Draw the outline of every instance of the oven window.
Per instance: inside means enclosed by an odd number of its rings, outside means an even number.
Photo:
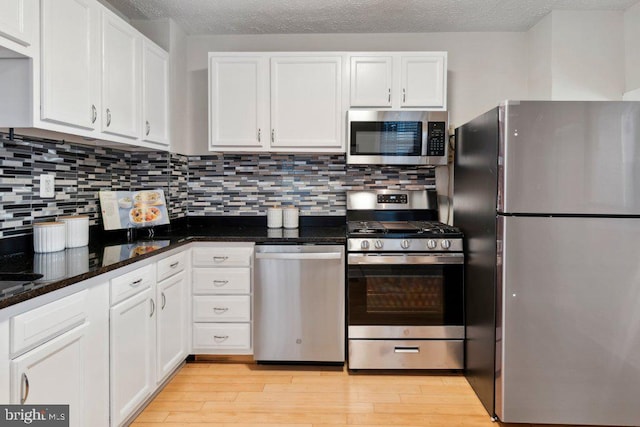
[[[351,155],[358,155],[415,156],[421,156],[422,140],[422,122],[418,121],[406,122],[351,122]]]
[[[418,325],[429,326],[462,325],[463,313],[462,265],[348,265],[348,313],[349,325]]]

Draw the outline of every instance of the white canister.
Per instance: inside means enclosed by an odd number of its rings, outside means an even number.
[[[299,209],[293,206],[289,206],[284,209],[283,214],[283,220],[284,228],[298,228],[299,222]]]
[[[66,229],[66,248],[74,248],[88,245],[89,237],[89,217],[85,215],[79,215],[75,216],[58,217],[58,221],[65,223]]]
[[[65,249],[65,223],[61,222],[42,222],[33,224],[33,236],[34,252],[38,253],[57,252]]]
[[[268,228],[281,228],[283,224],[283,212],[281,208],[277,207],[272,207],[267,209],[267,224]]]

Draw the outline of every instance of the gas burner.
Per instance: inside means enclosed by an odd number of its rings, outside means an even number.
[[[349,233],[354,234],[367,234],[384,233],[385,229],[381,223],[376,221],[351,221],[348,225]]]

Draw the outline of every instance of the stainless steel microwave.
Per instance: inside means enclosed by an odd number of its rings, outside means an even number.
[[[449,145],[448,126],[448,113],[444,111],[406,111],[388,110],[384,111],[372,110],[348,110],[348,133],[347,164],[404,165],[447,165]]]

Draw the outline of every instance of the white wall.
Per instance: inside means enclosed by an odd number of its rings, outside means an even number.
[[[552,78],[551,74],[552,66],[551,60],[552,44],[552,14],[549,14],[540,20],[535,26],[531,28],[527,34],[528,40],[528,80],[529,98],[536,100],[546,100],[551,99],[552,93]]]
[[[624,37],[624,13],[619,11],[553,11],[551,35],[552,39],[552,71],[552,100],[621,100],[625,86]]]
[[[187,59],[188,85],[187,115],[189,119],[186,144],[178,151],[188,154],[208,154],[207,147],[208,115],[207,100],[207,54],[211,51],[414,51],[448,51],[448,102],[451,124],[458,126],[496,105],[503,99],[525,99],[527,95],[527,33],[434,33],[412,34],[304,34],[282,35],[198,36],[188,37],[188,55]]]
[[[640,2],[626,11],[624,15],[625,62],[625,72],[626,76],[625,85],[625,99],[629,99],[640,100]]]

